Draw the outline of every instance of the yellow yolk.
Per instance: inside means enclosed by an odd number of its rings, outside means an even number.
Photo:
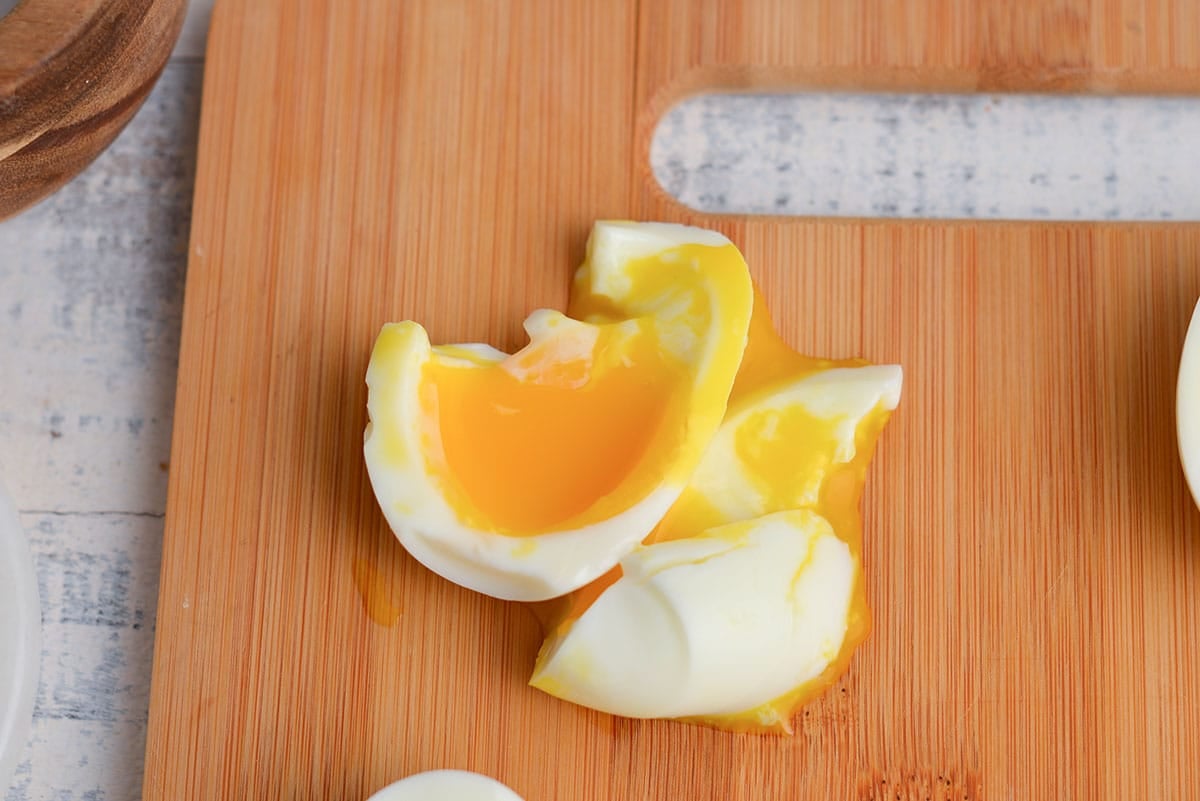
[[[661,470],[660,454],[670,453],[675,432],[662,423],[679,405],[683,368],[659,348],[654,336],[644,332],[624,340],[607,325],[592,350],[563,361],[552,348],[531,349],[494,366],[481,367],[429,363],[425,368],[423,407],[438,429],[443,465],[433,465],[447,476],[447,485],[460,491],[459,513],[511,536],[529,536],[572,523],[586,513],[603,514],[603,499],[620,487],[636,495],[650,493]]]
[[[683,434],[679,422],[701,414],[701,428],[716,425],[725,403],[697,402],[684,360],[713,324],[712,293],[727,291],[735,297],[743,278],[736,249],[687,244],[627,262],[622,272],[634,292],[620,304],[586,289],[591,277],[588,264],[578,272],[569,310],[570,317],[599,328],[594,340],[561,338],[532,344],[499,363],[431,362],[424,367],[421,404],[434,436],[427,436],[429,468],[442,477],[442,485],[464,522],[511,536],[533,536],[558,528],[571,528],[613,514],[634,499],[648,495],[662,478],[668,457],[678,454]],[[639,310],[647,316],[629,318]]]
[[[868,363],[864,360],[858,359],[837,360],[816,358],[799,353],[786,343],[775,328],[763,295],[755,288],[753,310],[748,334],[747,343],[729,400],[731,407],[745,398],[782,381],[793,380],[817,371],[834,367],[862,366]]]
[[[767,512],[811,507],[822,513],[819,495],[839,449],[839,439],[831,421],[816,417],[799,405],[783,409],[768,409],[756,413],[740,427],[735,436],[736,454],[751,480],[764,499]],[[705,492],[694,487],[688,487],[647,541],[656,542],[692,536],[697,532],[729,522],[726,515],[709,501]]]

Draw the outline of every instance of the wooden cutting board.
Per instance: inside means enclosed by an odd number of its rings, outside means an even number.
[[[1175,369],[1188,317],[1200,289],[1200,226],[879,221],[708,216],[681,207],[655,186],[646,162],[654,122],[673,100],[704,87],[1200,93],[1200,6],[1186,0],[1011,2],[557,0],[220,0],[208,52],[147,751],[146,799],[359,799],[407,773],[438,767],[470,768],[501,778],[531,801],[798,799],[1186,798],[1200,785],[1200,522],[1176,463],[1173,414]],[[540,636],[527,608],[484,598],[436,578],[403,553],[375,507],[361,459],[366,360],[382,323],[413,317],[439,341],[481,340],[516,348],[524,313],[541,305],[561,307],[592,220],[609,217],[688,221],[721,229],[741,246],[787,338],[805,352],[904,364],[905,398],[884,436],[865,499],[869,591],[877,625],[843,681],[803,712],[795,738],[740,736],[673,723],[622,720],[557,701],[525,686]]]

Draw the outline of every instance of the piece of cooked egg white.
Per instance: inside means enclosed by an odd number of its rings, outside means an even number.
[[[825,519],[810,510],[792,510],[714,528],[695,536],[641,547],[621,560],[622,576],[596,599],[577,621],[551,636],[543,646],[531,684],[560,698],[613,714],[637,718],[712,717],[742,713],[784,695],[807,680],[817,677],[837,654],[844,638],[856,571],[854,556]]]
[[[525,324],[531,342],[512,356],[483,345],[431,346],[425,331],[413,321],[385,326],[377,340],[367,372],[369,417],[363,452],[375,495],[390,525],[405,548],[430,569],[463,586],[503,599],[533,601],[564,595],[606,572],[647,536],[679,496],[721,422],[744,348],[753,304],[753,288],[745,262],[735,247],[719,233],[672,224],[599,222],[589,238],[587,258],[574,279],[569,316],[545,309],[532,313]]]
[[[385,787],[370,797],[367,801],[523,801],[523,799],[505,785],[485,775],[461,770],[435,770],[412,775]]]
[[[822,369],[743,398],[730,407],[725,420],[685,490],[654,533],[654,540],[673,539],[724,523],[750,519],[773,512],[799,508],[814,508],[835,519],[839,511],[822,507],[838,504],[856,510],[866,463],[879,432],[899,401],[904,377],[899,365],[869,365]],[[826,491],[831,473],[856,461],[860,469],[848,488],[851,497],[831,497]]]
[[[1177,392],[1177,432],[1179,452],[1185,478],[1194,500],[1200,504],[1200,302],[1193,313],[1182,351],[1178,375]]]

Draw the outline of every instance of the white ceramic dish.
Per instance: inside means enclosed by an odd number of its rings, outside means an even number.
[[[1200,505],[1200,302],[1198,302],[1191,319],[1181,355],[1177,387],[1177,430],[1179,454],[1186,480],[1194,499]]]
[[[4,795],[12,780],[13,772],[25,748],[30,728],[32,711],[38,682],[41,620],[36,575],[25,533],[21,527],[15,506],[5,490],[0,485],[0,795]]]
[[[505,785],[485,775],[461,770],[435,770],[413,775],[385,787],[372,796],[368,801],[523,801],[512,790]]]

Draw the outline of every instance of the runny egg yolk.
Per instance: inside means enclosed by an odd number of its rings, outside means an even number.
[[[830,420],[819,418],[799,405],[783,409],[768,409],[757,412],[738,429],[735,438],[735,453],[763,500],[767,512],[811,507],[821,512],[820,493],[841,444]],[[648,539],[651,543],[692,536],[696,533],[729,522],[728,515],[712,502],[701,488],[688,487]]]
[[[512,536],[533,535],[580,520],[591,511],[602,516],[606,497],[622,486],[636,495],[652,491],[658,470],[658,454],[670,451],[671,429],[663,424],[680,400],[682,367],[660,347],[656,338],[645,329],[627,337],[614,325],[606,325],[589,348],[564,356],[562,347],[531,347],[492,366],[427,364],[422,404],[438,434],[430,442],[440,441],[440,472],[448,490],[460,496],[459,512],[480,517],[498,531]]]
[[[661,482],[699,410],[712,421],[697,428],[715,425],[723,412],[726,388],[715,402],[707,372],[693,378],[698,349],[715,323],[714,295],[737,296],[737,249],[686,244],[624,264],[625,295],[620,304],[588,289],[590,266],[577,276],[569,310],[571,330],[538,340],[500,362],[434,360],[425,365],[420,395],[427,424],[425,443],[430,466],[463,521],[509,536],[534,536],[556,529],[577,527],[614,514],[652,492]]]
[[[841,443],[835,429],[840,420],[818,417],[799,404],[784,408],[759,411],[737,431],[736,453],[765,499],[765,513],[800,508],[812,508],[830,521],[841,536],[838,520],[846,520],[844,506],[857,518],[858,501],[874,442],[891,412],[878,408],[861,422],[856,439],[856,456],[851,464],[834,464]],[[859,367],[868,363],[860,359],[834,360],[809,357],[791,348],[776,331],[762,295],[756,290],[746,349],[731,393],[730,410],[781,383],[835,367]],[[689,486],[646,541],[650,543],[682,538],[731,521],[700,492]],[[860,471],[850,470],[851,465],[860,463]]]
[[[746,346],[729,400],[731,406],[765,388],[782,381],[796,379],[817,371],[834,367],[849,367],[866,365],[867,361],[859,359],[834,360],[812,357],[799,353],[786,343],[775,328],[763,294],[755,288],[753,307]]]

